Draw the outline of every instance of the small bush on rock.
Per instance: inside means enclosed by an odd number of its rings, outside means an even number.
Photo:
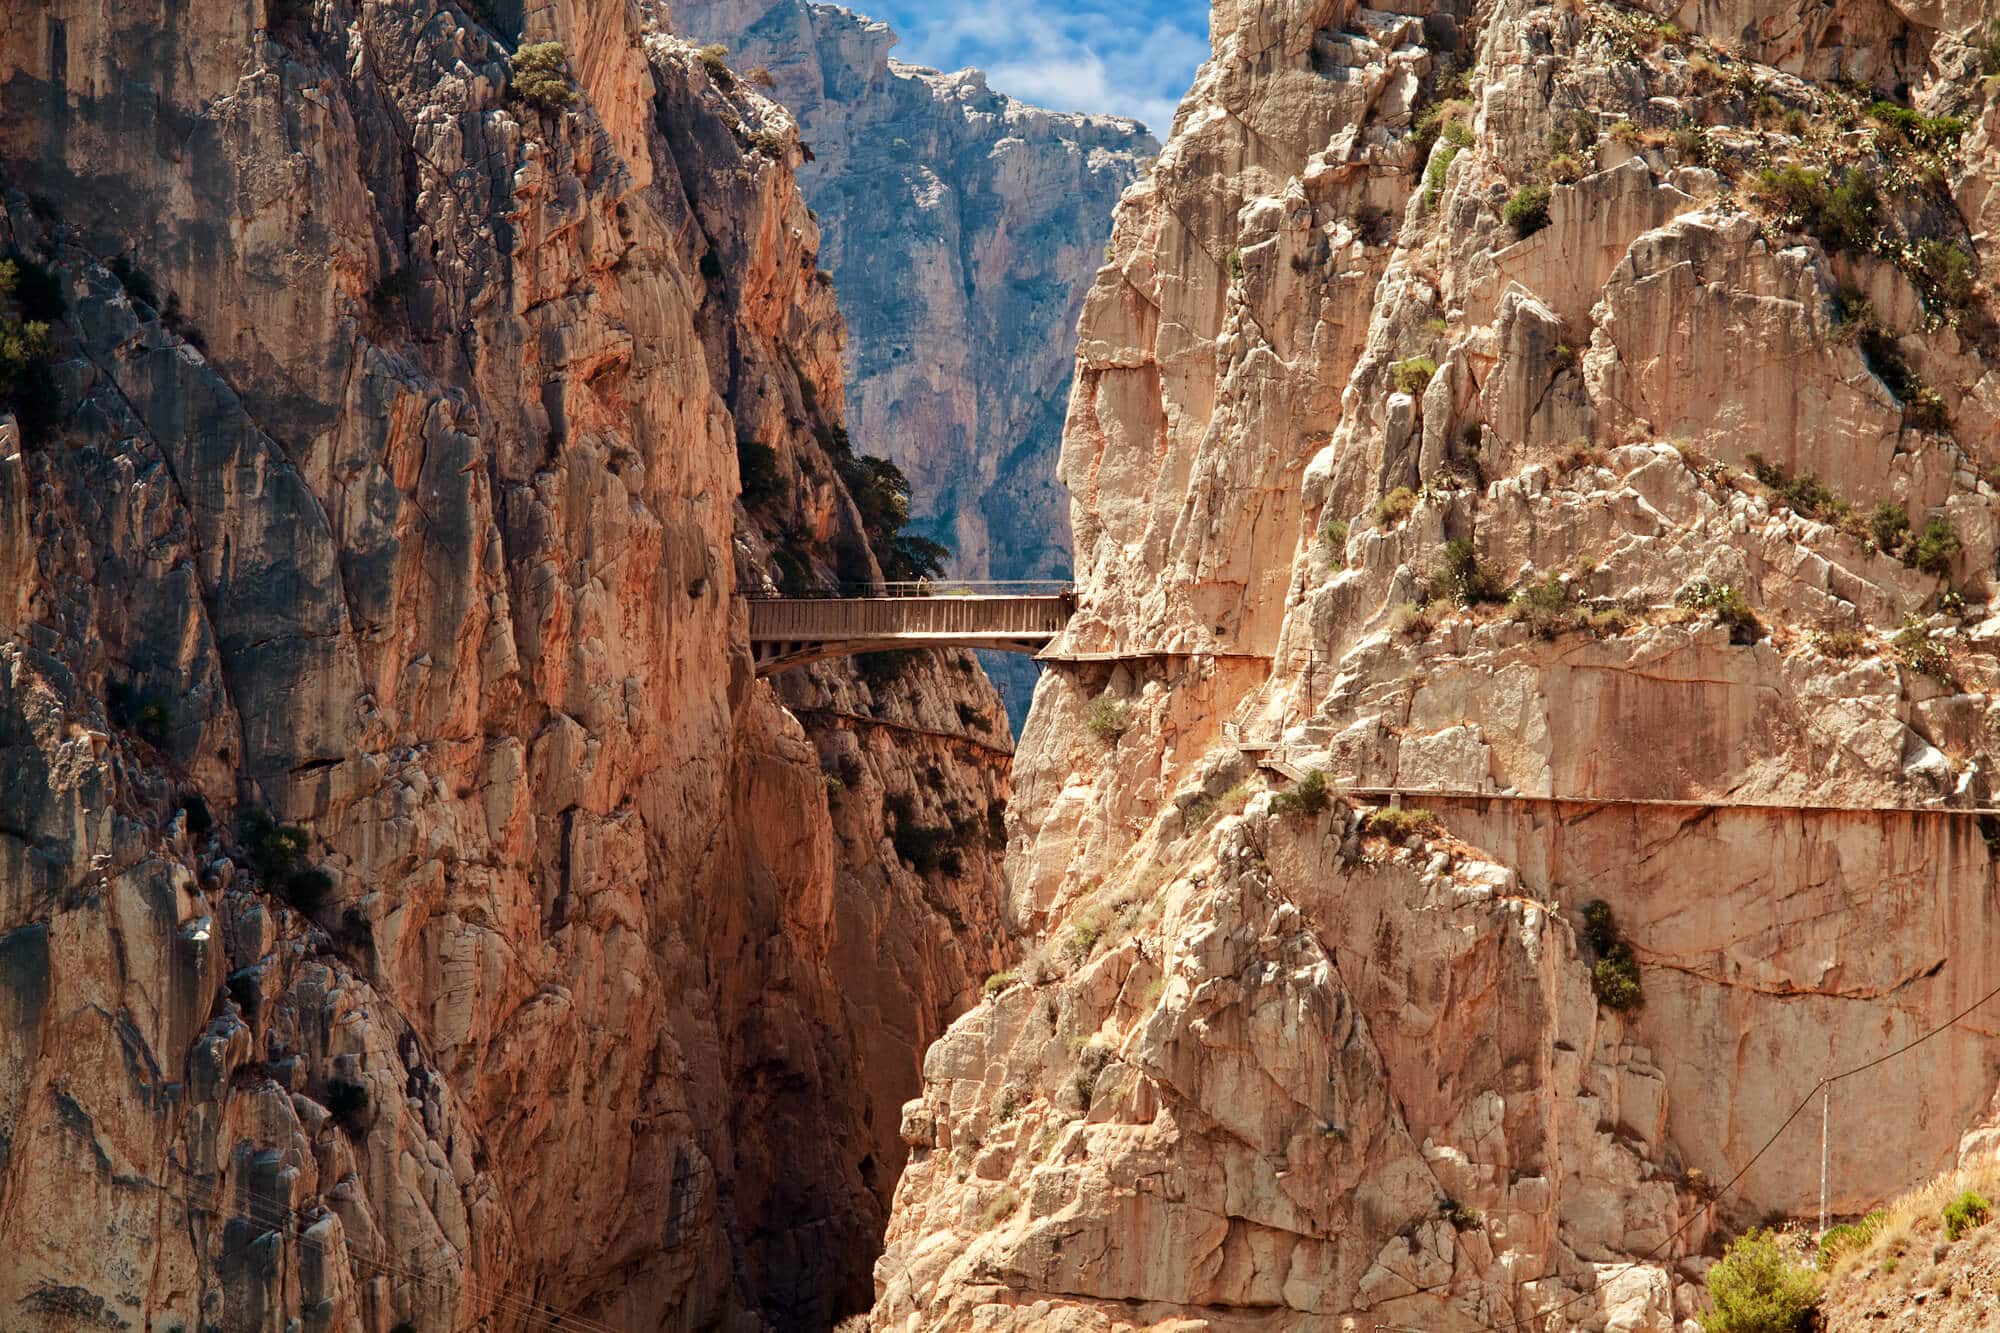
[[[1805,1333],[1819,1300],[1820,1280],[1813,1268],[1785,1248],[1774,1233],[1752,1229],[1730,1244],[1723,1259],[1711,1267],[1705,1279],[1714,1307],[1699,1318],[1705,1333]]]
[[[727,64],[728,48],[718,43],[702,46],[698,52],[698,58],[712,80],[725,91],[733,87],[734,77]]]
[[[1821,1239],[1819,1249],[1819,1267],[1824,1271],[1831,1271],[1843,1256],[1864,1249],[1874,1238],[1888,1215],[1878,1210],[1868,1214],[1856,1222],[1839,1224],[1829,1229]]]
[[[1395,363],[1391,372],[1392,381],[1395,391],[1419,398],[1438,369],[1436,362],[1429,357],[1418,355]]]
[[[1911,548],[1910,563],[1919,570],[1942,577],[1948,575],[1952,563],[1961,549],[1961,542],[1949,520],[1941,516],[1929,520]]]
[[[523,44],[511,57],[512,89],[515,96],[543,113],[556,113],[574,105],[577,99],[568,77],[565,50],[559,41]]]
[[[1325,771],[1313,769],[1290,790],[1279,794],[1272,799],[1270,808],[1272,813],[1281,817],[1316,816],[1329,808],[1331,801]]]
[[[1377,503],[1372,512],[1373,519],[1377,526],[1385,528],[1406,518],[1414,511],[1417,497],[1411,489],[1405,486],[1398,486],[1390,491]]]
[[[1943,1208],[1941,1217],[1948,1240],[1956,1242],[1967,1232],[1984,1224],[1988,1218],[1990,1205],[1979,1193],[1967,1189]]]
[[[1912,615],[1895,637],[1893,643],[1898,660],[1909,668],[1949,686],[1955,686],[1956,682],[1948,647],[1932,635],[1923,621]]]
[[[1643,991],[1636,960],[1629,945],[1618,934],[1610,906],[1602,900],[1594,900],[1583,907],[1582,915],[1585,924],[1584,939],[1596,957],[1591,976],[1593,990],[1603,1007],[1622,1012],[1637,1008],[1643,1004]]]
[[[1450,601],[1468,607],[1481,603],[1500,601],[1503,595],[1498,580],[1489,569],[1478,560],[1475,546],[1470,539],[1454,538],[1446,542],[1444,553],[1444,568],[1433,578],[1431,590],[1434,599]]]
[[[1517,238],[1525,239],[1548,225],[1548,212],[1551,190],[1547,184],[1532,183],[1520,187],[1510,196],[1502,210],[1503,220],[1514,229]]]
[[[1131,709],[1127,704],[1114,699],[1107,693],[1094,698],[1085,710],[1085,726],[1097,739],[1107,744],[1115,743],[1131,725]]]
[[[1762,625],[1741,592],[1729,584],[1712,584],[1702,579],[1682,590],[1677,599],[1677,605],[1686,610],[1693,610],[1711,614],[1717,622],[1729,626],[1733,643],[1753,643]]]
[[[1396,806],[1387,806],[1368,811],[1362,819],[1362,832],[1384,837],[1394,842],[1403,842],[1412,836],[1431,837],[1442,832],[1442,825],[1436,813],[1429,810]]]

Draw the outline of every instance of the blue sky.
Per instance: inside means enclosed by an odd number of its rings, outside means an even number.
[[[852,10],[888,21],[902,39],[894,54],[903,61],[950,70],[972,65],[986,70],[996,90],[1055,109],[1122,114],[1144,120],[1157,138],[1165,139],[1176,106],[1208,52],[1208,0],[839,0]]]

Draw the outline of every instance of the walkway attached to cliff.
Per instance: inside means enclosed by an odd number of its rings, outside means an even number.
[[[1036,655],[1064,630],[1076,605],[1070,585],[1057,582],[976,582],[924,581],[915,583],[879,583],[852,590],[748,597],[750,636],[757,676],[765,676],[828,658],[861,653],[960,647]]]

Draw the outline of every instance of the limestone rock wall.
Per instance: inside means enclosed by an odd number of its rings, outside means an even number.
[[[902,1115],[912,1152],[877,1273],[876,1329],[1491,1327],[1690,1331],[1712,1242],[1761,1217],[1817,1207],[1818,1135],[1799,1132],[1716,1198],[1821,1076],[1892,1051],[1993,989],[1993,805],[1996,386],[1988,211],[1996,109],[1975,7],[1840,2],[1805,19],[1773,5],[1441,4],[1371,10],[1338,0],[1216,0],[1206,64],[1152,173],[1125,197],[1084,317],[1060,471],[1072,504],[1082,603],[1065,646],[1087,657],[1044,678],[1023,737],[1009,830],[1009,894],[1039,945],[927,1054],[925,1091]],[[1848,1135],[1829,1163],[1834,1208],[1855,1213],[1950,1164],[1995,1094],[1984,1019],[1842,1086]],[[1582,908],[1604,902],[1643,990],[1640,1008],[1601,1004],[1593,976],[1617,941],[1590,942]]]
[[[800,167],[800,182],[824,229],[822,261],[832,271],[851,336],[847,347],[848,424],[858,445],[891,457],[913,480],[918,520],[956,548],[952,572],[969,578],[1063,578],[1071,573],[1068,502],[1054,475],[1074,358],[1076,321],[1103,256],[1112,208],[1159,147],[1142,126],[1121,118],[1047,111],[992,90],[976,69],[946,74],[891,59],[896,36],[887,26],[844,7],[801,0],[676,0],[676,20],[693,36],[726,44],[735,70],[769,75],[770,94],[793,112],[815,159]],[[986,660],[1017,719],[1024,717],[1035,677],[1022,663],[995,655]]]
[[[61,295],[53,332],[54,422],[0,416],[0,424],[0,1318],[27,1328],[527,1328],[558,1312],[618,1328],[820,1328],[865,1302],[919,1053],[1002,958],[996,817],[1007,792],[1005,722],[977,667],[921,659],[891,680],[832,665],[778,685],[753,679],[738,589],[766,585],[775,530],[739,503],[738,451],[761,444],[807,526],[794,557],[872,572],[858,517],[821,443],[842,421],[842,328],[796,179],[797,135],[781,107],[713,77],[651,7],[581,0],[544,6],[263,1],[227,6],[50,4],[0,17],[0,241]],[[508,50],[541,39],[564,44],[572,104],[531,105],[510,78]],[[909,824],[951,855],[903,858]]]

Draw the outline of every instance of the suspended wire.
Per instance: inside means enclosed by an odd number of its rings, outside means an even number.
[[[1821,1091],[1840,1081],[1865,1072],[1905,1054],[1952,1027],[2000,995],[1999,985],[1959,1012],[1890,1052],[1817,1081],[1751,1158],[1707,1199],[1709,1208],[1732,1191],[1778,1141]],[[1481,1327],[1497,1333],[1510,1333],[1546,1321],[1581,1301],[1597,1296],[1598,1288],[1577,1294],[1556,1306],[1500,1325],[1472,1316]],[[1623,1272],[1652,1263],[1705,1212],[1699,1209],[1644,1256],[1627,1262]],[[1403,1300],[1452,1287],[1456,1278],[1422,1286],[1411,1284],[1412,1290],[1390,1299]],[[1553,1269],[1524,1282],[1540,1282],[1559,1276]],[[1396,1326],[1377,1324],[1378,1329]],[[1394,1274],[1408,1284],[1410,1279]]]

